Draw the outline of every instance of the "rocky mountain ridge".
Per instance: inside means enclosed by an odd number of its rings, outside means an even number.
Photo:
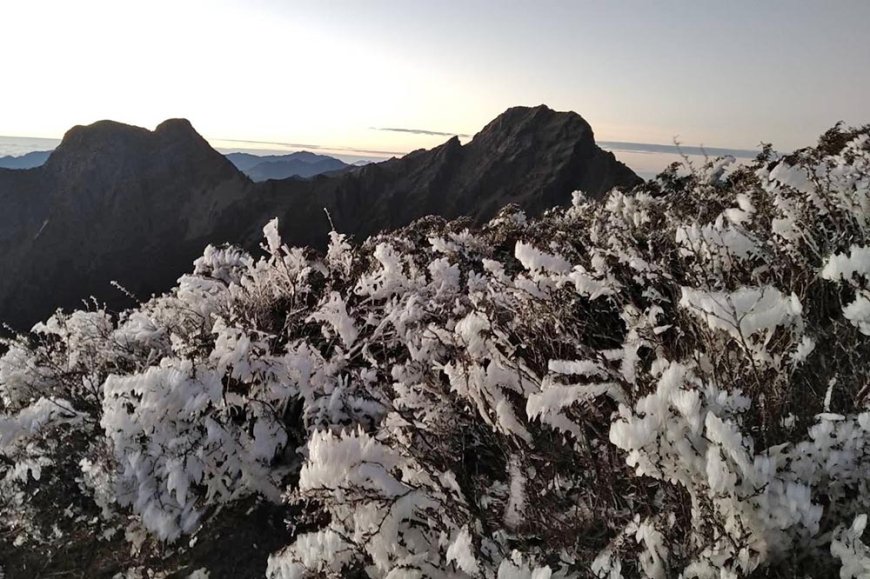
[[[207,143],[185,119],[166,120],[153,131],[108,121],[72,128],[43,166],[26,170],[0,170],[0,271],[9,272],[0,279],[0,320],[22,330],[59,307],[75,307],[90,296],[115,308],[131,304],[128,297],[110,284],[115,281],[141,300],[166,289],[190,266],[206,244],[232,242],[256,249],[264,223],[278,216],[284,238],[293,244],[323,246],[331,229],[324,208],[337,229],[360,240],[376,232],[401,226],[430,213],[450,218],[466,215],[477,223],[494,216],[502,206],[513,202],[532,214],[569,200],[577,188],[597,197],[615,186],[633,186],[641,181],[632,171],[595,145],[591,127],[577,113],[563,113],[541,106],[511,108],[490,123],[464,146],[455,137],[435,149],[414,151],[404,157],[305,180],[291,179],[255,183]]]

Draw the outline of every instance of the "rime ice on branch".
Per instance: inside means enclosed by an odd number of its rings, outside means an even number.
[[[326,255],[283,245],[274,221],[266,226],[262,256],[211,246],[173,290],[119,315],[99,309],[59,314],[9,343],[0,363],[0,523],[22,549],[58,545],[76,522],[89,521],[95,535],[122,531],[140,543],[145,534],[170,544],[211,524],[221,507],[253,495],[294,504],[296,536],[268,561],[268,575],[275,578],[362,573],[372,577],[741,577],[767,566],[777,572],[860,577],[870,569],[869,549],[861,540],[870,506],[870,363],[870,138],[867,130],[827,133],[818,147],[729,172],[715,159],[691,175],[669,172],[633,192],[612,191],[600,204],[575,194],[574,204],[531,221],[511,207],[477,231],[431,218],[356,246],[335,231]]]

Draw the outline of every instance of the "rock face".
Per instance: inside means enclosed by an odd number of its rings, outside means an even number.
[[[533,214],[570,200],[570,193],[579,188],[595,197],[615,186],[632,186],[641,180],[629,169],[595,145],[591,128],[578,114],[556,112],[542,107],[508,109],[464,146],[455,138],[434,149],[415,151],[405,157],[306,180],[292,179],[254,183],[206,143],[185,120],[169,120],[152,131],[107,121],[71,129],[44,166],[26,170],[0,169],[0,320],[22,330],[61,307],[79,306],[89,295],[118,308],[131,302],[109,282],[116,281],[142,300],[169,287],[209,243],[234,242],[253,249],[259,244],[263,224],[278,216],[284,237],[297,244],[324,245],[330,226],[323,209],[328,209],[337,229],[360,240],[372,233],[404,225],[429,213],[451,218],[466,214],[477,222],[491,217],[504,205],[514,202]]]

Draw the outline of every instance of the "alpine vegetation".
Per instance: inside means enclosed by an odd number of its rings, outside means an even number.
[[[93,542],[126,540],[144,562],[148,550],[182,554],[235,504],[254,498],[286,506],[290,541],[261,565],[268,577],[495,577],[502,579],[621,577],[868,576],[870,549],[862,540],[870,505],[870,130],[834,128],[816,146],[779,159],[767,148],[753,165],[727,169],[727,158],[685,171],[675,166],[650,183],[594,201],[577,192],[572,205],[531,220],[511,206],[481,228],[431,217],[355,246],[335,231],[325,254],[283,245],[276,221],[266,225],[261,257],[230,247],[209,247],[172,291],[119,314],[96,305],[72,313],[59,312],[27,334],[8,339],[0,367],[0,531],[22,551],[54,553],[86,527]]]

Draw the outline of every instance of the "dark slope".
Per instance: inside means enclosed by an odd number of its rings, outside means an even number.
[[[186,120],[169,120],[152,131],[106,121],[72,129],[42,168],[0,172],[0,319],[22,330],[57,308],[76,306],[90,294],[118,308],[130,302],[109,283],[115,280],[142,299],[171,286],[208,243],[236,242],[252,249],[260,243],[262,225],[277,215],[284,238],[296,244],[323,245],[330,227],[323,208],[329,211],[337,228],[360,239],[381,230],[397,227],[430,213],[450,218],[466,214],[476,221],[489,218],[507,203],[517,203],[532,214],[570,200],[570,193],[578,188],[595,197],[617,185],[629,186],[639,182],[638,176],[595,145],[590,126],[577,114],[555,112],[545,107],[510,109],[488,125],[465,146],[455,138],[434,149],[416,151],[404,157],[307,180],[292,179],[254,183],[196,133]]]

